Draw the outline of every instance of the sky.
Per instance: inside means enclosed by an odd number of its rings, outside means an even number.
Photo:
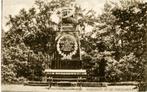
[[[2,29],[3,27],[4,31],[8,31],[9,27],[6,27],[5,25],[8,20],[8,16],[10,15],[14,16],[12,15],[17,15],[19,13],[20,9],[25,8],[27,10],[36,4],[34,4],[35,2],[35,0],[2,0],[2,4],[3,2],[2,7]],[[92,9],[96,11],[98,13],[96,14],[101,14],[104,7],[104,3],[105,5],[106,1],[110,1],[117,2],[120,0],[76,0],[76,3],[80,5],[81,7],[85,9],[85,8],[88,9]],[[143,1],[147,1],[147,0],[143,0]]]
[[[17,15],[19,13],[20,9],[24,8],[27,9],[32,8],[30,7],[34,6],[34,4],[35,0],[3,0],[2,9],[2,27],[6,32],[9,28],[5,26],[5,25],[8,20],[8,16],[11,15]],[[107,0],[76,0],[76,3],[80,5],[82,8],[91,9],[95,10],[98,14],[101,13],[101,12],[103,8],[103,6],[106,1]]]

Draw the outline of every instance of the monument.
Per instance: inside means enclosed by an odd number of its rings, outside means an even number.
[[[69,2],[71,3],[63,7],[61,6],[59,11],[57,12],[60,12],[60,22],[58,26],[60,26],[59,30],[56,31],[55,43],[55,47],[56,51],[54,51],[54,59],[51,63],[51,69],[45,69],[46,79],[46,80],[49,84],[51,87],[51,84],[56,83],[62,82],[65,83],[69,83],[73,81],[80,82],[86,80],[86,74],[87,76],[86,70],[84,70],[82,69],[82,65],[80,53],[80,45],[79,32],[80,32],[77,28],[78,24],[77,20],[74,16],[75,11],[74,8],[74,0],[73,2]]]

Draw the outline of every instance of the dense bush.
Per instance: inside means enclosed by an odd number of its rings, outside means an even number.
[[[13,67],[13,65],[3,65],[1,66],[2,72],[1,71],[2,79],[2,83],[12,83],[16,81],[17,81],[15,73],[12,71]]]

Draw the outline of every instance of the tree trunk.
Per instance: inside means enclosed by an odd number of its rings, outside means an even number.
[[[143,84],[142,82],[139,86],[139,91],[142,92],[147,91],[147,33],[146,31],[145,38],[146,46],[145,51],[143,55],[144,61],[145,59],[144,70],[145,68],[143,75],[144,73],[144,77]]]
[[[145,37],[146,46],[144,56],[145,60],[145,64],[144,68],[145,68],[144,74],[145,82],[145,91],[147,91],[147,31]]]

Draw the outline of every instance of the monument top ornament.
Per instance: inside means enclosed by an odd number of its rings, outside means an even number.
[[[75,2],[74,1],[76,0],[65,0],[67,1],[62,1],[63,4],[60,3],[59,7],[52,11],[50,12],[52,13],[50,19],[51,17],[51,21],[57,24],[58,24],[63,21],[61,20],[64,19],[65,19],[73,16],[75,12]],[[56,2],[58,2],[57,0]]]
[[[62,18],[66,18],[71,17],[74,13],[75,9],[74,11],[74,8],[68,7],[63,7],[62,10]]]

